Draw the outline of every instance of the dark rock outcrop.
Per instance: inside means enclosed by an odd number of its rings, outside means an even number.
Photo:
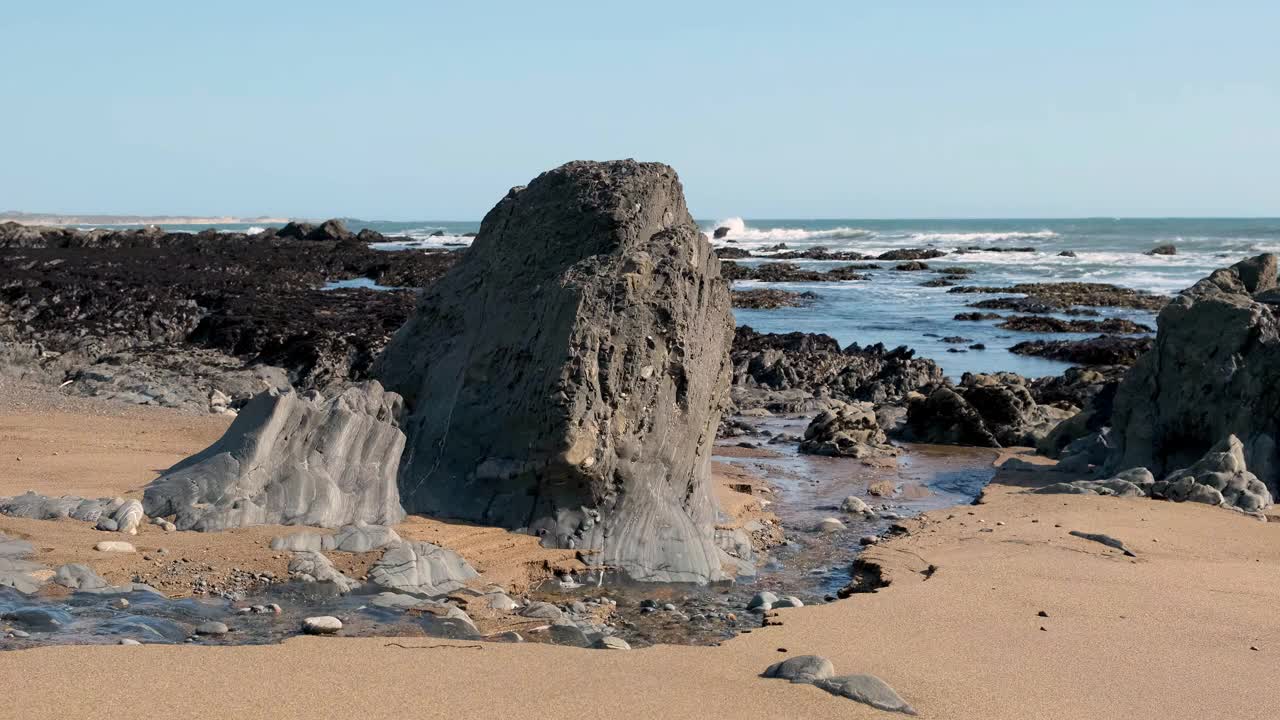
[[[1011,316],[996,325],[998,328],[1023,332],[1050,333],[1080,333],[1137,334],[1153,332],[1152,328],[1126,319],[1116,318],[1109,318],[1102,320],[1064,320],[1059,318],[1043,316]]]
[[[1245,260],[1229,268],[1220,269],[1176,297],[1160,312],[1155,346],[1138,360],[1117,391],[1111,429],[1117,449],[1107,467],[1114,469],[1145,466],[1158,477],[1173,469],[1189,466],[1230,434],[1240,439],[1248,468],[1275,494],[1280,486],[1280,459],[1277,448],[1280,419],[1280,324],[1276,314],[1277,256],[1267,254]]]
[[[927,396],[913,399],[908,406],[907,420],[904,429],[904,439],[930,443],[1001,447],[1020,445],[1033,447],[1059,423],[1077,412],[1052,406],[1037,404],[1026,385],[1026,379],[1012,373],[980,374],[966,373],[959,384],[940,387]]]
[[[1157,256],[1171,256],[1177,254],[1176,246],[1172,244],[1163,244],[1153,248],[1145,253],[1146,255]]]
[[[265,392],[251,400],[221,438],[208,448],[176,464],[145,488],[143,503],[149,517],[174,516],[177,528],[211,531],[257,524],[300,524],[335,527],[362,522],[389,526],[404,518],[395,477],[405,438],[396,425],[401,409],[400,396],[383,390],[376,381],[355,385],[327,400],[313,394]]]
[[[413,290],[320,289],[328,281],[366,278],[387,287],[412,288],[429,284],[455,262],[460,252],[380,252],[365,245],[384,238],[366,229],[354,243],[339,223],[327,222],[313,229],[270,230],[254,235],[221,232],[169,233],[153,228],[134,230],[81,230],[0,224],[0,267],[6,268],[0,287],[0,375],[60,385],[70,380],[63,392],[105,396],[130,402],[207,409],[214,389],[229,396],[235,407],[266,387],[290,383],[302,389],[321,388],[366,377],[375,356],[412,310]],[[279,377],[265,366],[284,368]]]
[[[925,260],[946,256],[946,252],[933,248],[913,248],[911,249],[898,249],[887,251],[877,256],[876,259],[884,261]]]
[[[804,292],[793,292],[770,288],[757,288],[745,290],[733,290],[731,296],[732,305],[737,308],[758,309],[775,309],[785,307],[803,307],[813,304],[818,298],[817,294],[808,291]]]
[[[824,271],[805,269],[789,262],[774,262],[751,266],[726,261],[722,263],[723,277],[729,280],[755,280],[763,282],[824,282],[858,280],[866,279],[866,276],[858,272],[850,266],[839,267]]]
[[[1054,312],[1075,307],[1119,307],[1146,310],[1159,310],[1169,299],[1165,297],[1145,292],[1103,283],[1062,282],[1058,283],[1024,283],[1003,287],[979,286],[964,286],[953,288],[948,292],[955,293],[1003,294],[1021,294],[1034,301],[1055,308]]]
[[[1154,341],[1151,337],[1121,337],[1104,335],[1081,340],[1035,340],[1018,343],[1008,349],[1012,353],[1042,357],[1089,366],[1130,366],[1136,363],[1141,355],[1152,348]]]
[[[864,348],[856,344],[842,349],[834,338],[826,335],[801,333],[761,334],[746,325],[736,329],[733,345],[733,398],[739,408],[760,407],[785,412],[821,408],[811,400],[826,398],[849,402],[864,401],[878,403],[901,400],[908,392],[942,383],[943,372],[932,360],[914,357],[914,351],[904,347],[890,350],[879,344]],[[775,401],[787,405],[769,407]]]
[[[573,162],[538,176],[527,187],[515,188],[484,217],[480,233],[457,267],[424,293],[415,314],[394,338],[380,362],[379,378],[404,396],[411,410],[403,426],[409,441],[400,471],[401,497],[409,510],[521,528],[541,536],[545,545],[577,548],[591,565],[619,568],[639,580],[704,582],[724,578],[714,536],[716,511],[709,484],[710,451],[730,377],[728,355],[733,326],[727,285],[711,247],[688,213],[677,174],[665,165],[629,161]]]

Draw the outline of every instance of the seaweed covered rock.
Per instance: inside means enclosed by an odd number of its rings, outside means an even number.
[[[177,528],[205,531],[260,524],[300,524],[336,527],[360,521],[375,524],[393,524],[404,518],[395,479],[405,439],[396,423],[403,401],[374,381],[357,384],[326,400],[317,393],[265,392],[255,397],[241,412],[222,437],[211,446],[172,467],[145,488],[143,503],[148,515],[155,517],[174,515]]]
[[[1230,434],[1238,437],[1246,465],[1275,495],[1280,487],[1280,459],[1277,448],[1280,417],[1280,321],[1277,317],[1277,257],[1267,253],[1218,270],[1177,296],[1158,314],[1158,332],[1153,349],[1140,358],[1117,389],[1112,420],[1112,441],[1116,448],[1107,465],[1110,470],[1144,465],[1160,478],[1174,469],[1188,467]]]
[[[630,161],[570,163],[536,177],[528,186],[515,188],[484,217],[480,232],[460,263],[421,297],[415,314],[393,339],[379,363],[378,377],[406,398],[410,413],[403,426],[409,439],[399,478],[406,509],[526,529],[549,546],[577,548],[591,564],[619,568],[639,580],[705,582],[723,578],[714,532],[717,511],[710,489],[710,451],[730,377],[728,355],[733,327],[728,288],[709,243],[689,214],[676,173],[666,165]]]

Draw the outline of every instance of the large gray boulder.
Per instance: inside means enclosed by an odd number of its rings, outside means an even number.
[[[1280,296],[1277,286],[1277,259],[1267,253],[1216,271],[1172,300],[1158,315],[1158,333],[1153,349],[1141,357],[1121,383],[1114,402],[1111,442],[1115,448],[1106,465],[1109,471],[1144,465],[1160,478],[1175,469],[1188,467],[1230,434],[1241,441],[1243,457],[1249,469],[1267,485],[1273,496],[1280,490],[1280,462],[1276,442],[1280,422],[1280,321],[1276,317]]]
[[[408,510],[527,529],[549,546],[578,548],[592,565],[620,568],[638,580],[706,582],[723,578],[713,532],[717,513],[709,483],[710,452],[730,377],[728,355],[733,329],[728,290],[710,246],[689,214],[676,173],[666,165],[630,161],[574,162],[545,173],[507,195],[485,216],[479,233],[459,265],[422,295],[416,313],[389,344],[376,371],[387,387],[403,395],[411,411],[403,426],[409,439],[401,470],[401,495]]]
[[[205,450],[173,466],[145,489],[143,502],[149,517],[175,516],[177,528],[210,531],[257,524],[300,524],[334,527],[360,522],[389,525],[404,519],[395,477],[405,438],[395,423],[403,402],[397,394],[384,391],[378,382],[366,382],[351,387],[326,400],[315,393],[266,391],[247,403],[222,438]]]
[[[473,567],[454,551],[421,541],[405,541],[388,548],[370,570],[369,577],[375,584],[404,592],[432,595],[447,593],[464,587],[466,582],[479,576]]]

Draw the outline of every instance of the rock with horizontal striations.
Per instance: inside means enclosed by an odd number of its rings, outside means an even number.
[[[1249,512],[1259,511],[1272,503],[1272,496],[1267,486],[1246,468],[1243,443],[1235,436],[1231,434],[1192,466],[1174,472],[1162,480],[1151,485],[1151,496],[1177,501],[1200,502],[1213,505],[1225,505]]]
[[[444,594],[464,587],[467,580],[478,577],[478,573],[460,556],[451,550],[425,542],[402,542],[387,549],[369,572],[370,580],[379,585],[401,591],[429,595]]]
[[[342,552],[355,553],[363,553],[398,544],[403,541],[393,528],[380,525],[372,525],[360,522],[351,525],[344,526],[331,536],[326,536],[324,542],[326,551],[330,549]]]
[[[717,511],[710,487],[710,454],[729,377],[728,351],[733,329],[727,285],[709,243],[689,214],[676,173],[665,165],[630,161],[574,162],[538,176],[526,187],[514,189],[485,216],[478,236],[457,266],[422,295],[416,313],[388,345],[375,374],[403,397],[412,411],[403,425],[409,440],[401,470],[401,493],[406,509],[529,530],[550,547],[576,548],[589,563],[621,569],[637,580],[707,582],[725,578],[713,534]]]
[[[36,593],[48,575],[48,570],[42,565],[25,559],[34,552],[34,548],[28,541],[11,538],[0,532],[0,587],[9,587],[25,594]]]
[[[786,679],[793,683],[812,683],[833,677],[835,670],[831,661],[823,657],[814,655],[803,655],[790,658],[770,666],[764,672],[764,677],[771,678]]]
[[[897,712],[914,716],[918,713],[899,696],[897,692],[880,678],[870,675],[849,675],[816,680],[815,686],[836,695],[856,701],[884,711]]]
[[[224,436],[207,449],[173,466],[145,489],[144,504],[149,516],[175,516],[177,528],[208,531],[259,524],[302,524],[337,527],[358,521],[391,525],[403,519],[395,477],[405,438],[396,425],[402,399],[375,382],[364,382],[325,399],[316,394],[265,392],[253,398],[241,411]]]
[[[1140,358],[1117,389],[1111,422],[1114,451],[1107,463],[1108,470],[1144,466],[1163,479],[1177,469],[1190,467],[1230,435],[1239,439],[1240,454],[1249,471],[1265,484],[1273,498],[1280,490],[1280,383],[1280,319],[1276,316],[1277,257],[1266,253],[1220,269],[1176,297],[1158,314],[1155,347]],[[1203,494],[1208,501],[1213,494],[1188,486],[1185,490]]]
[[[116,525],[116,531],[136,536],[138,527],[144,522],[145,516],[142,503],[137,500],[127,500],[113,514],[112,518]]]
[[[624,639],[613,636],[603,636],[595,641],[591,646],[593,649],[614,650],[630,650],[631,646]]]
[[[288,565],[288,571],[292,578],[306,582],[332,582],[340,593],[347,593],[359,586],[358,582],[346,576],[334,567],[331,561],[323,553],[312,551],[295,552]]]

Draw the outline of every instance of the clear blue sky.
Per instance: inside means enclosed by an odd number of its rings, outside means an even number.
[[[633,157],[670,163],[679,171],[697,217],[958,217],[1136,215],[1280,215],[1280,2],[848,2],[552,2],[239,2],[9,2],[0,13],[0,209],[73,212],[270,214],[405,219],[477,219],[510,187],[568,159]]]

